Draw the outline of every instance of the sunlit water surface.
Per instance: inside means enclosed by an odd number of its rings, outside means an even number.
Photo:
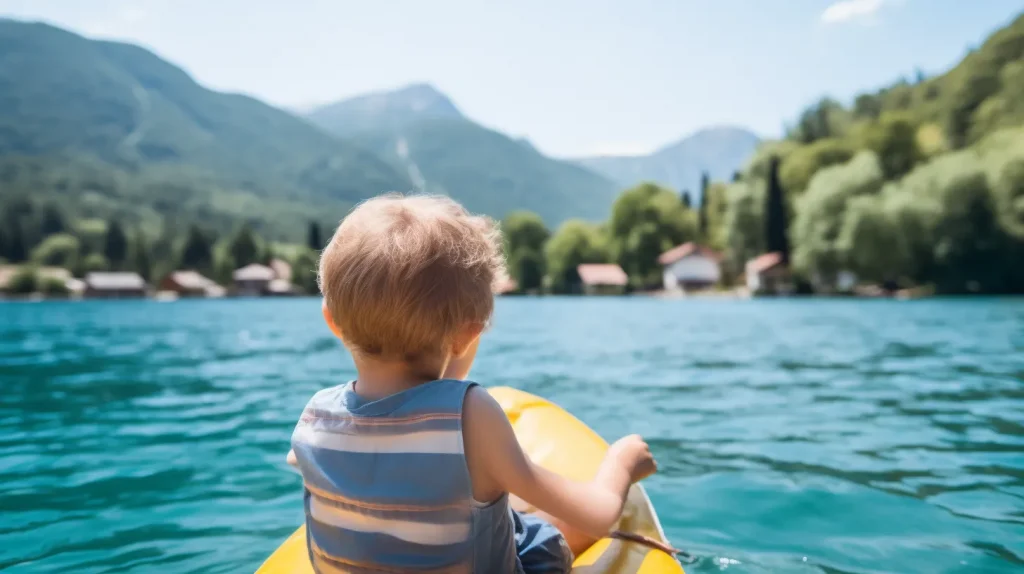
[[[696,555],[687,572],[1007,572],[1024,570],[1024,300],[834,301],[671,301],[640,298],[598,299],[501,299],[473,375],[485,385],[509,385],[543,395],[566,407],[608,439],[636,431],[648,438],[662,468],[647,487],[673,544]],[[249,301],[0,303],[0,569],[9,572],[251,572],[302,520],[300,481],[284,464],[291,428],[311,393],[353,377],[352,363],[321,323],[318,300]]]

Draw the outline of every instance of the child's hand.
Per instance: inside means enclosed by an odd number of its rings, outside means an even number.
[[[635,483],[653,474],[657,469],[657,465],[647,443],[638,435],[629,435],[615,442],[609,449],[608,456],[616,460],[629,475],[631,482]]]

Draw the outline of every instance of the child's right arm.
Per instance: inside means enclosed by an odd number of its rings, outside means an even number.
[[[585,483],[575,482],[536,465],[523,452],[500,405],[483,388],[475,387],[467,395],[464,411],[464,422],[468,453],[471,457],[474,484],[480,481],[499,486],[501,490],[514,494],[533,506],[562,520],[572,527],[598,538],[608,534],[620,517],[630,485],[652,474],[657,467],[645,442],[637,436],[626,437],[611,446],[594,479]]]

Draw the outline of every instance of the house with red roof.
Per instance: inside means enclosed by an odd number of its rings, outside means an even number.
[[[659,256],[658,261],[663,267],[663,282],[665,291],[691,291],[709,288],[717,284],[721,278],[720,262],[722,258],[719,253],[705,246],[692,242],[688,242],[673,248]]]
[[[584,294],[592,295],[597,294],[624,294],[629,281],[628,276],[618,264],[581,264],[577,268]]]
[[[748,261],[745,266],[745,273],[747,287],[751,294],[762,293],[782,294],[792,292],[792,282],[789,266],[780,252],[773,252],[763,254]]]

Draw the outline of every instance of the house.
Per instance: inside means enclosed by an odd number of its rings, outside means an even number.
[[[86,285],[84,281],[73,277],[66,280],[65,285],[70,296],[77,298],[79,298],[83,296],[86,290]]]
[[[146,282],[139,274],[132,272],[89,272],[84,279],[85,287],[83,295],[89,298],[129,298],[144,297],[146,293]]]
[[[721,277],[720,261],[721,257],[718,253],[711,249],[693,242],[688,242],[673,248],[659,256],[658,261],[663,267],[663,282],[665,291],[690,291],[709,288],[718,283]]]
[[[293,277],[293,273],[292,266],[287,261],[277,258],[271,259],[268,266],[274,271],[276,279],[283,280],[290,284]]]
[[[623,294],[628,284],[628,276],[618,264],[582,264],[577,267],[577,272],[580,278],[584,294],[592,295],[597,294]]]
[[[269,267],[256,263],[252,263],[233,272],[234,291],[237,295],[244,296],[258,296],[267,292],[271,281],[276,279],[275,271]]]
[[[219,286],[212,280],[195,271],[183,270],[185,271],[175,271],[167,275],[159,284],[159,291],[164,292],[172,292],[181,297],[204,297],[211,296],[211,292],[216,293]]]
[[[784,260],[783,254],[779,252],[772,252],[763,254],[747,262],[745,266],[746,281],[748,290],[753,294],[759,293],[784,294],[792,292],[792,284],[789,266]]]
[[[296,294],[296,291],[293,286],[288,280],[278,278],[270,281],[267,286],[265,292],[266,295],[277,296],[291,296]]]

